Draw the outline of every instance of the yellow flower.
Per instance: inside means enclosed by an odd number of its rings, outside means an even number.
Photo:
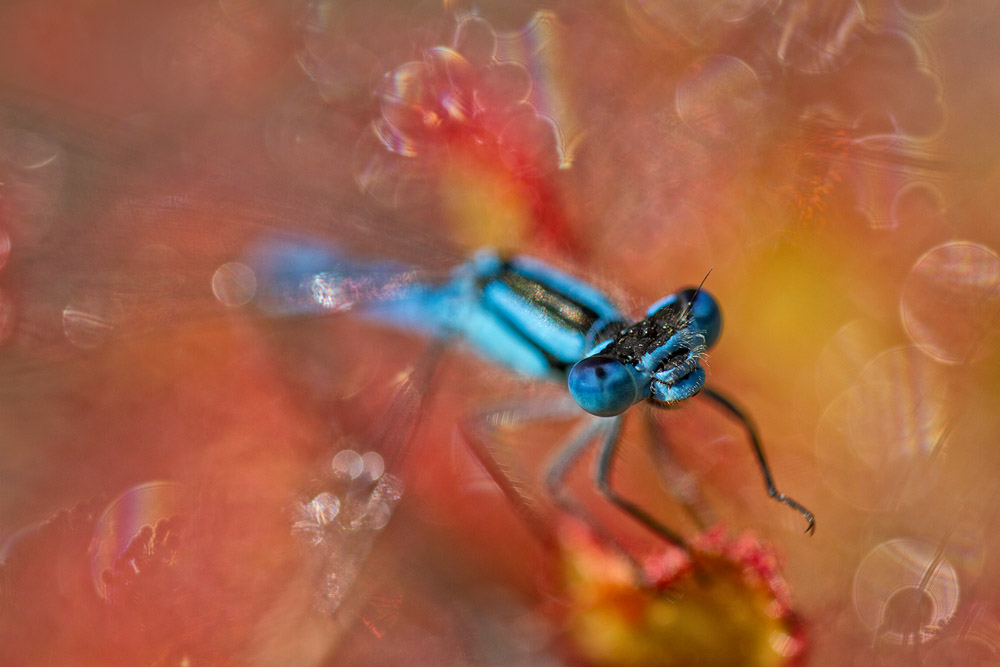
[[[787,591],[773,551],[748,534],[734,539],[718,528],[694,541],[690,555],[673,546],[646,561],[640,571],[626,557],[596,540],[590,532],[575,524],[565,529],[561,538],[563,549],[562,575],[568,602],[568,633],[575,650],[592,664],[611,667],[627,667],[687,665],[769,667],[797,664],[807,648],[803,628],[787,603]]]

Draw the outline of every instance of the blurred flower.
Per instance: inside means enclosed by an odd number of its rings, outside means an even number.
[[[550,100],[559,96],[552,82],[536,79],[556,28],[554,16],[540,11],[523,31],[501,36],[488,22],[473,14],[458,17],[453,46],[437,46],[424,50],[421,60],[404,63],[383,75],[376,92],[381,114],[370,126],[371,135],[358,146],[356,177],[361,190],[392,206],[412,205],[414,197],[426,197],[436,190],[458,237],[468,245],[520,246],[526,236],[573,251],[579,250],[580,240],[573,237],[551,178],[554,170],[568,168],[572,162],[573,123],[539,107],[538,98]]]
[[[648,665],[720,665],[771,666],[799,664],[807,646],[803,625],[790,608],[786,584],[779,571],[775,551],[749,534],[732,539],[719,527],[694,540],[690,555],[673,546],[646,560],[641,577],[622,555],[597,541],[589,532],[574,523],[563,526],[563,576],[568,602],[566,610],[569,635],[576,649],[593,664],[609,667],[638,667]]]

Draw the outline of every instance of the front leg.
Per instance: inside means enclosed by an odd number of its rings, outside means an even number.
[[[718,522],[715,514],[701,493],[698,482],[682,465],[673,454],[671,445],[665,436],[657,419],[656,408],[644,405],[642,411],[648,434],[648,443],[653,457],[670,493],[701,532]]]
[[[599,450],[594,471],[594,483],[599,492],[611,502],[651,530],[669,542],[687,551],[689,548],[684,539],[671,529],[634,503],[620,495],[611,485],[610,480],[616,453],[620,443],[623,418],[622,416],[607,419],[613,424],[608,428]]]
[[[811,534],[815,531],[815,518],[811,511],[793,499],[778,491],[774,483],[758,434],[749,417],[726,396],[706,386],[701,393],[723,408],[743,424],[747,432],[750,443],[763,476],[768,495],[772,498],[800,512],[808,522],[805,532]]]

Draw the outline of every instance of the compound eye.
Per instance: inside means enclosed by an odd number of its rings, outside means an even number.
[[[623,363],[609,356],[596,355],[582,359],[573,366],[568,375],[568,387],[571,394],[580,407],[589,413],[599,416],[606,417],[619,415],[639,400],[641,396],[633,375]]]
[[[694,326],[704,333],[707,348],[711,348],[718,340],[722,331],[722,317],[721,310],[715,298],[708,292],[704,290],[696,290],[689,288],[681,292],[681,299],[685,302],[690,304],[690,310]]]

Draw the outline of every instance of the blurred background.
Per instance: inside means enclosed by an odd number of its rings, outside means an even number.
[[[725,309],[725,332],[708,361],[709,383],[737,399],[759,426],[779,488],[816,512],[817,534],[805,537],[801,516],[767,499],[741,428],[703,400],[657,417],[672,451],[714,522],[771,543],[807,646],[788,658],[812,665],[1000,665],[997,549],[1000,268],[1000,139],[999,12],[986,0],[638,0],[553,2],[194,0],[176,2],[8,0],[0,4],[0,663],[25,665],[588,665],[561,623],[571,603],[560,597],[552,555],[473,457],[458,425],[465,415],[511,401],[558,406],[561,387],[525,381],[459,348],[447,351],[428,381],[428,342],[350,318],[265,318],[251,307],[258,283],[247,254],[280,234],[321,239],[360,257],[397,260],[433,273],[451,267],[481,245],[534,255],[599,286],[637,316],[665,293],[703,280]],[[693,537],[700,529],[679,507],[670,481],[652,473],[642,425],[629,423],[615,484],[664,521]],[[574,425],[565,419],[518,425],[503,437],[503,472],[533,498],[543,460]],[[640,558],[664,548],[632,522],[590,498],[594,513]],[[570,482],[586,498],[586,469]]]

